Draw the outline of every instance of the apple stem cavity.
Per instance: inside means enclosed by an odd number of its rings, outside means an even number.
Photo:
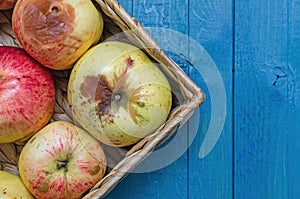
[[[59,7],[55,6],[54,5],[51,9],[51,13],[55,15],[58,14],[59,10],[60,10]]]
[[[67,166],[68,162],[69,161],[58,161],[57,164],[57,169],[60,170],[58,169],[63,169],[65,173],[66,172],[68,171],[68,170]]]
[[[122,99],[122,95],[118,93],[114,94],[113,95],[113,100],[118,101],[120,101]]]

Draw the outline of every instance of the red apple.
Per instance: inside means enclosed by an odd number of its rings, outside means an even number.
[[[41,65],[28,55],[23,49],[15,47],[0,46],[0,143],[7,143],[27,139],[47,124],[54,110],[55,98],[55,88],[52,76],[49,70]]]
[[[18,0],[0,0],[0,10],[5,10],[10,9],[14,7],[17,1]]]
[[[63,69],[70,68],[79,57],[83,55],[88,48],[99,40],[103,30],[103,21],[101,13],[96,9],[91,0],[35,0],[18,0],[13,12],[12,21],[12,28],[18,40],[25,50],[35,59],[45,66],[54,69]]]
[[[99,142],[96,140],[86,132],[71,123],[63,121],[57,121],[49,124],[32,137],[26,144],[21,152],[19,162],[19,170],[21,178],[27,188],[36,198],[51,199],[68,199],[79,198],[82,194],[88,190],[100,180],[104,176],[106,168],[106,157]]]

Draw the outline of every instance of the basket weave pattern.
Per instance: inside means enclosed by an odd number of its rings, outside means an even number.
[[[187,121],[192,114],[202,103],[205,97],[202,91],[180,68],[177,64],[166,55],[139,23],[138,21],[127,14],[127,13],[116,0],[95,0],[95,4],[103,14],[105,24],[101,41],[122,32],[126,34],[126,42],[132,43],[145,51],[148,56],[160,64],[162,70],[168,78],[172,87],[172,92],[176,94],[176,99],[173,99],[173,107],[167,121],[151,135],[143,139],[133,146],[120,150],[113,147],[103,146],[107,156],[108,161],[111,166],[102,180],[97,183],[94,187],[85,194],[83,198],[102,198],[106,195],[138,164],[159,145],[169,138],[178,128]],[[56,102],[54,112],[50,121],[51,122],[59,120],[74,122],[67,99],[67,88],[68,80],[71,69],[52,72],[56,88]],[[18,174],[17,164],[19,155],[25,142],[16,143],[0,144],[0,169],[12,172]],[[15,46],[21,47],[15,37],[11,28],[11,11],[0,11],[0,45]]]

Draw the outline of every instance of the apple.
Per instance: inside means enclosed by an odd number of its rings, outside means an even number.
[[[13,8],[17,1],[18,0],[0,0],[0,10],[4,10],[11,9]]]
[[[104,176],[106,169],[106,157],[102,148],[99,142],[86,132],[73,124],[65,121],[56,121],[47,125],[32,137],[25,145],[20,154],[18,165],[21,178],[27,188],[36,198],[53,199],[53,198],[60,199],[67,198],[69,199],[78,198],[85,192],[98,182]]]
[[[167,78],[142,50],[130,44],[117,41],[106,41],[95,46],[82,56],[75,65],[71,73],[68,86],[68,101],[70,105],[73,116],[77,122],[97,139],[102,142],[108,145],[119,147],[132,145],[144,137],[152,133],[165,122],[170,112],[172,101],[172,92]]]
[[[27,139],[47,124],[50,119],[54,109],[55,101],[55,88],[51,73],[49,70],[41,65],[28,55],[23,49],[16,47],[0,46],[0,143],[5,143],[19,141]]]
[[[5,171],[0,170],[0,198],[3,199],[13,199],[11,198],[18,199],[34,199],[34,198],[31,193],[27,190],[19,176],[16,175]]]
[[[12,20],[12,27],[16,37],[22,46],[29,54],[43,65],[52,69],[60,70],[64,69],[71,68],[76,60],[84,54],[88,48],[94,44],[99,40],[103,30],[103,19],[101,14],[94,5],[91,0],[35,0],[18,0],[13,11]]]

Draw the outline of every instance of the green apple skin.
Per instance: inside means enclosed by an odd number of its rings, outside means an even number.
[[[66,198],[71,199],[76,198],[80,198],[84,192],[88,190],[94,185],[101,180],[105,173],[106,169],[106,157],[99,142],[83,130],[68,122],[62,121],[57,121],[49,124],[32,137],[26,144],[21,152],[18,165],[21,178],[28,190],[37,198],[53,199],[54,198],[61,199]]]
[[[161,71],[143,51],[132,45],[123,42],[115,41],[108,41],[97,45],[91,49],[77,62],[72,70],[68,86],[68,100],[75,120],[98,140],[108,145],[120,147],[132,145],[153,132],[165,122],[169,114],[172,102],[172,92],[167,78]]]
[[[34,199],[34,198],[31,193],[27,190],[22,181],[20,177],[16,175],[9,172],[0,170],[0,198],[3,199]]]
[[[76,61],[94,44],[98,42],[103,30],[103,19],[101,14],[96,8],[90,0],[18,0],[14,8],[12,18],[12,27],[16,37],[22,46],[29,54],[43,65],[52,69],[61,70],[71,68]]]

